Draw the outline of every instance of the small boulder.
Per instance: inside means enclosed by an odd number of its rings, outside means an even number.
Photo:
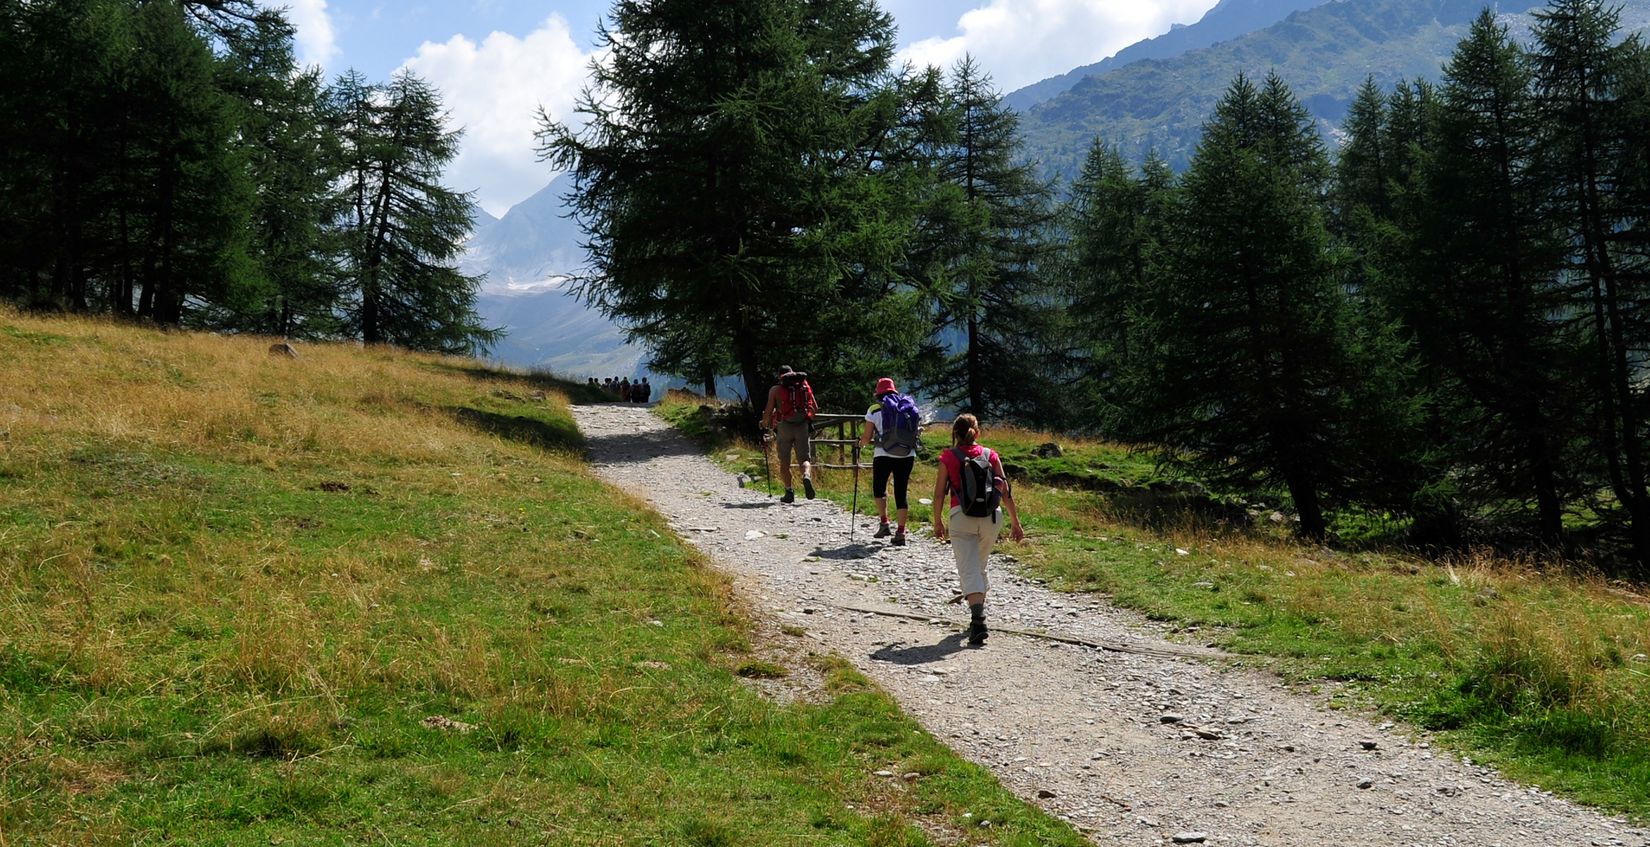
[[[1059,444],[1054,442],[1047,442],[1033,449],[1032,454],[1041,458],[1058,458],[1063,456],[1063,451]]]
[[[293,359],[300,358],[297,351],[289,342],[283,341],[269,346],[268,350],[269,356],[283,357]]]

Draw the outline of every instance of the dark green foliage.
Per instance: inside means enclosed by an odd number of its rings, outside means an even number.
[[[361,75],[351,72],[341,77],[331,91],[331,109],[338,122],[343,176],[337,193],[342,212],[343,271],[348,294],[343,318],[350,333],[368,344],[386,343],[417,349],[461,354],[485,348],[499,333],[481,326],[473,308],[478,279],[459,273],[454,264],[472,224],[470,197],[440,185],[441,168],[457,153],[458,133],[444,128],[439,93],[419,78],[403,71],[385,86],[369,85]]]
[[[573,202],[589,238],[592,274],[581,283],[585,297],[654,349],[656,366],[698,380],[732,362],[752,399],[764,396],[773,366],[783,362],[812,373],[823,404],[857,402],[871,373],[916,347],[928,328],[913,320],[916,298],[900,292],[894,270],[915,220],[913,112],[888,70],[893,48],[892,20],[866,0],[742,0],[711,5],[679,0],[620,0],[599,37],[610,54],[594,68],[595,86],[578,107],[588,120],[579,132],[544,118],[540,138],[544,157],[575,175]]]
[[[1167,245],[1162,269],[1146,297],[1145,321],[1153,346],[1149,359],[1150,383],[1130,398],[1135,413],[1118,434],[1162,445],[1220,484],[1248,488],[1275,483],[1288,488],[1308,537],[1325,535],[1324,496],[1340,489],[1346,469],[1344,447],[1349,359],[1343,340],[1346,306],[1328,243],[1322,199],[1329,162],[1302,108],[1276,76],[1257,88],[1240,76],[1219,104],[1179,192],[1172,219],[1175,239]]]
[[[1642,575],[1650,575],[1650,490],[1647,486],[1647,407],[1650,403],[1642,378],[1645,346],[1650,340],[1650,261],[1624,234],[1644,230],[1650,211],[1626,186],[1634,181],[1644,145],[1643,107],[1623,95],[1634,93],[1633,78],[1643,70],[1643,50],[1636,37],[1618,43],[1619,12],[1597,0],[1556,0],[1536,16],[1535,101],[1543,129],[1541,160],[1546,214],[1562,228],[1569,249],[1563,267],[1583,339],[1586,361],[1576,372],[1588,388],[1594,440],[1612,494],[1630,524],[1634,558]]]
[[[1053,214],[1050,188],[1021,157],[1018,116],[1002,105],[1000,95],[968,56],[956,65],[947,83],[942,107],[953,125],[932,149],[932,163],[938,182],[927,223],[934,231],[937,248],[928,254],[921,287],[933,299],[937,332],[947,348],[922,375],[924,391],[939,404],[974,412],[988,419],[1045,422],[1058,418],[1062,402],[1059,374],[1049,372],[1050,348],[1060,344],[1056,333],[1057,305],[1048,286]]]
[[[1096,141],[1060,215],[1067,239],[1061,270],[1069,328],[1076,338],[1073,363],[1078,376],[1073,392],[1076,430],[1123,431],[1138,410],[1134,399],[1152,390],[1150,362],[1154,345],[1147,323],[1146,298],[1158,273],[1164,247],[1171,238],[1168,228],[1175,187],[1172,176],[1161,159],[1151,157],[1137,178],[1116,149]]]
[[[355,332],[336,272],[342,245],[337,236],[338,135],[326,110],[318,71],[298,69],[292,53],[293,29],[282,14],[247,0],[69,0],[47,3],[0,2],[0,296],[28,307],[110,314],[198,328],[324,338]],[[382,340],[455,351],[487,338],[468,312],[462,282],[420,270],[422,290],[448,292],[406,305]],[[412,209],[401,222],[423,259],[450,260],[469,225],[417,217],[451,213],[449,202]],[[444,158],[423,158],[419,178],[435,187]]]

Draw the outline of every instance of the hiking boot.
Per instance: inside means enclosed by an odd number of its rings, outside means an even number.
[[[810,478],[804,477],[803,482],[804,490],[806,498],[810,500],[815,498],[815,488]]]
[[[793,489],[787,488],[780,500],[781,503],[793,503],[795,500],[795,494]]]
[[[888,522],[882,522],[873,537],[876,538],[882,538],[887,537],[892,534],[892,530]]]
[[[983,618],[972,620],[966,632],[968,645],[976,647],[983,646],[989,634],[989,631]]]
[[[896,531],[891,542],[892,546],[906,546],[906,535],[904,529],[902,528]]]

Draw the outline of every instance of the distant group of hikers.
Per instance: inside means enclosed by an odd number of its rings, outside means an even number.
[[[980,425],[975,415],[963,413],[952,424],[950,448],[940,452],[933,499],[933,534],[936,539],[950,538],[961,591],[971,613],[966,635],[969,645],[982,646],[989,633],[985,620],[986,562],[1002,528],[1002,513],[1006,511],[1012,538],[1021,542],[1025,535],[999,454],[979,443]],[[892,537],[891,545],[906,546],[909,483],[917,456],[923,418],[914,400],[898,392],[892,377],[877,380],[858,445],[873,447],[872,489],[879,520],[876,538]],[[805,373],[781,365],[761,416],[766,439],[775,445],[784,492],[780,502],[795,502],[791,464],[793,453],[800,465],[805,496],[813,499],[811,430],[818,407]],[[887,504],[888,481],[893,480],[896,524],[890,526]]]
[[[609,377],[598,382],[595,377],[589,377],[586,383],[588,387],[600,389],[609,393],[616,399],[624,402],[645,403],[650,402],[653,388],[645,375],[640,380],[633,382],[626,377]]]

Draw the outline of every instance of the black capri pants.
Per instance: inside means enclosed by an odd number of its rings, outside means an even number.
[[[896,509],[908,509],[908,488],[916,457],[914,455],[906,457],[877,456],[873,458],[873,491],[875,498],[886,498],[888,481],[891,475],[894,483],[894,493]]]

